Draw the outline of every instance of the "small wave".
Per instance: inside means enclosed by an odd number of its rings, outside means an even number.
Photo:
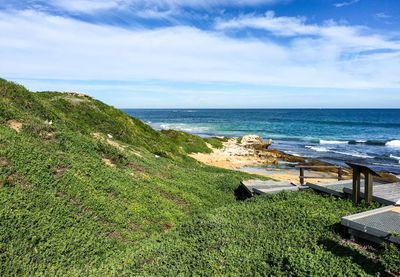
[[[386,146],[388,147],[395,148],[400,148],[400,140],[394,140],[386,142]]]
[[[298,157],[301,157],[301,155],[295,152],[291,151],[287,151],[288,154]]]
[[[200,133],[205,132],[210,129],[209,128],[202,126],[194,126],[186,124],[178,123],[180,124],[161,124],[159,125],[160,129],[165,130],[171,130],[169,129],[175,130],[182,131],[190,133]]]
[[[397,156],[390,154],[390,158],[397,160],[400,165],[400,157],[398,156]]]
[[[330,152],[330,149],[328,148],[316,146],[306,146],[304,147],[312,150],[313,150],[317,152]]]
[[[373,159],[376,158],[367,154],[356,152],[348,152],[334,151],[330,151],[337,154],[348,155],[346,156],[351,156],[359,158],[369,159]]]
[[[338,151],[333,149],[319,146],[304,146],[307,148],[314,151],[319,152],[323,152],[327,153],[328,152],[342,155],[351,156],[359,158],[372,159],[376,158],[367,154],[362,153],[353,151],[349,152]]]
[[[347,144],[349,143],[348,141],[344,141],[328,140],[320,140],[319,143],[322,144]]]
[[[387,143],[385,141],[371,140],[352,140],[348,142],[348,143],[352,145],[355,144],[362,144],[376,146],[383,146]]]
[[[367,143],[367,140],[357,140],[354,142],[359,143]]]

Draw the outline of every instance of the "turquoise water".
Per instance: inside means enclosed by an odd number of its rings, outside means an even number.
[[[156,129],[177,129],[205,136],[219,135],[228,136],[241,136],[247,134],[257,134],[265,138],[272,138],[274,142],[274,147],[292,154],[315,158],[342,165],[346,161],[361,162],[380,170],[384,170],[400,174],[400,109],[394,109],[264,109],[238,110],[216,109],[196,109],[146,110],[126,109],[125,112],[144,121]]]

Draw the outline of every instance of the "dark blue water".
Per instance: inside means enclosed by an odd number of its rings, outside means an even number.
[[[225,136],[241,136],[247,134],[255,134],[274,140],[274,147],[292,154],[315,158],[342,165],[346,161],[358,162],[370,165],[379,170],[384,170],[400,174],[400,109],[311,109],[254,109],[248,110],[206,109],[182,110],[178,109],[170,110],[134,110],[123,110],[129,114],[142,120],[157,129],[175,129],[206,136],[218,135]]]

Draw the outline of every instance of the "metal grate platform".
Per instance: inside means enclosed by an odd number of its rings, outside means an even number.
[[[394,206],[389,206],[381,208],[361,213],[344,217],[342,218],[341,223],[345,226],[352,230],[357,231],[353,234],[358,234],[363,237],[374,241],[381,240],[388,240],[400,244],[400,207]]]

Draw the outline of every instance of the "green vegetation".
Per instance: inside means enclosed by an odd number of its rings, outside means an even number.
[[[217,149],[221,149],[223,146],[223,142],[225,142],[229,139],[225,138],[211,137],[207,137],[209,138],[204,138],[205,142],[206,142],[212,146],[213,148]]]
[[[213,151],[206,145],[206,141],[200,137],[195,135],[189,134],[181,131],[171,130],[162,130],[161,133],[168,137],[174,144],[175,145],[180,148],[187,153],[210,153]]]
[[[223,142],[228,140],[226,138],[222,138],[212,137],[202,138],[198,136],[175,130],[162,130],[161,133],[168,137],[173,143],[173,144],[189,154],[192,153],[211,153],[212,151],[210,147],[217,149],[223,148]],[[209,144],[210,146],[206,145]]]
[[[125,275],[229,274],[236,275],[249,273],[307,275],[319,273],[329,275],[361,275],[382,273],[386,269],[396,272],[400,263],[398,248],[392,245],[377,250],[381,258],[371,258],[374,252],[359,249],[341,239],[341,231],[338,225],[341,216],[363,210],[365,207],[353,207],[350,202],[321,196],[309,192],[285,194],[239,202],[235,200],[234,191],[241,180],[253,177],[246,174],[206,166],[188,157],[186,153],[210,151],[205,142],[219,148],[221,141],[216,138],[205,139],[175,131],[156,132],[152,128],[120,111],[84,95],[49,92],[31,93],[23,87],[0,79],[0,276],[27,275]]]

